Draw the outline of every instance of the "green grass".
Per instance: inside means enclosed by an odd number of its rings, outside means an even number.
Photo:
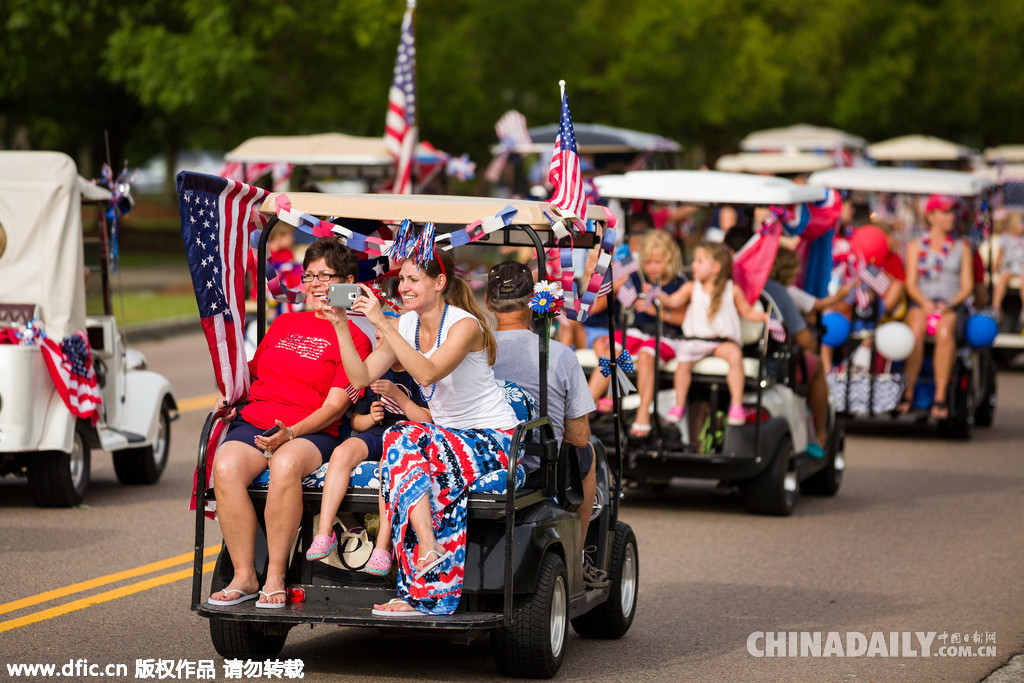
[[[127,292],[122,295],[115,293],[112,298],[113,312],[119,324],[127,325],[185,316],[192,316],[198,319],[198,310],[194,294],[159,294],[152,292]],[[101,297],[96,296],[87,298],[87,314],[103,314],[103,303]]]

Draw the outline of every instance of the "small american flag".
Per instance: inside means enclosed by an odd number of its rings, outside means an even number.
[[[631,307],[638,297],[638,293],[635,287],[629,279],[620,286],[616,298],[624,307]]]
[[[563,88],[561,102],[561,111],[559,131],[556,137],[553,155],[548,176],[549,181],[554,189],[550,202],[564,211],[584,220],[586,219],[586,202],[582,176],[567,96]]]
[[[81,331],[64,339],[59,345],[52,338],[44,338],[41,343],[43,358],[56,389],[70,412],[77,417],[88,419],[94,424],[99,420],[102,399],[91,359],[91,355],[86,335]]]
[[[396,194],[409,194],[412,190],[412,167],[417,135],[417,118],[415,76],[415,36],[413,19],[415,4],[410,3],[404,15],[388,101],[385,130],[385,143],[390,153],[396,160],[396,178],[391,190]]]
[[[853,289],[853,296],[856,306],[861,309],[867,308],[870,304],[870,294],[868,291],[866,286],[862,284],[857,284]]]
[[[889,277],[876,265],[870,264],[860,268],[858,274],[859,279],[866,285],[881,296],[884,296],[891,282]]]
[[[785,341],[787,337],[784,326],[781,321],[780,321],[775,318],[769,318],[767,325],[770,337],[774,340],[781,343]]]
[[[502,150],[506,152],[529,152],[532,148],[532,141],[527,128],[525,116],[516,110],[510,110],[501,116],[494,126]]]
[[[597,296],[605,296],[612,291],[613,287],[612,278],[612,270],[610,267],[605,274],[604,279],[597,293]]]

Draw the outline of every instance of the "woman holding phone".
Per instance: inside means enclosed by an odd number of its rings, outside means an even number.
[[[301,480],[327,461],[335,448],[351,431],[343,417],[352,402],[348,392],[351,388],[343,366],[336,331],[324,312],[331,309],[326,299],[330,284],[355,281],[359,263],[351,250],[334,237],[323,237],[311,244],[305,253],[301,281],[306,292],[307,311],[277,316],[248,364],[252,383],[244,406],[225,417],[232,422],[212,464],[219,525],[235,571],[229,585],[209,598],[208,605],[227,606],[259,598],[256,607],[281,608],[286,604],[285,579],[287,560],[301,517]],[[258,518],[246,489],[265,468],[270,471],[265,513],[269,560],[265,582],[261,590],[254,562],[254,544]],[[371,351],[370,339],[351,322],[348,326],[354,350],[362,358]]]

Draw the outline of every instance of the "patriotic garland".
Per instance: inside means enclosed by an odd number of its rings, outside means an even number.
[[[941,255],[936,253],[934,262],[930,268],[927,265],[928,256],[930,252],[931,238],[931,234],[924,234],[921,238],[921,247],[918,257],[918,267],[920,275],[927,280],[938,275],[942,268],[946,259],[950,252],[953,245],[953,240],[948,234],[943,241]]]

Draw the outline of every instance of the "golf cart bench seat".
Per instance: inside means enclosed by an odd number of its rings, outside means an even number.
[[[722,359],[715,357],[707,357],[694,364],[693,375],[724,377],[728,371],[728,363]],[[584,370],[589,372],[598,365],[596,353],[591,349],[576,350],[576,356]],[[748,379],[757,380],[759,371],[759,362],[757,358],[743,357],[744,374]],[[670,374],[674,373],[677,366],[677,360],[672,360],[662,365],[662,372]]]
[[[23,325],[33,319],[38,319],[40,315],[38,304],[33,304],[0,303],[0,327],[14,327]]]

